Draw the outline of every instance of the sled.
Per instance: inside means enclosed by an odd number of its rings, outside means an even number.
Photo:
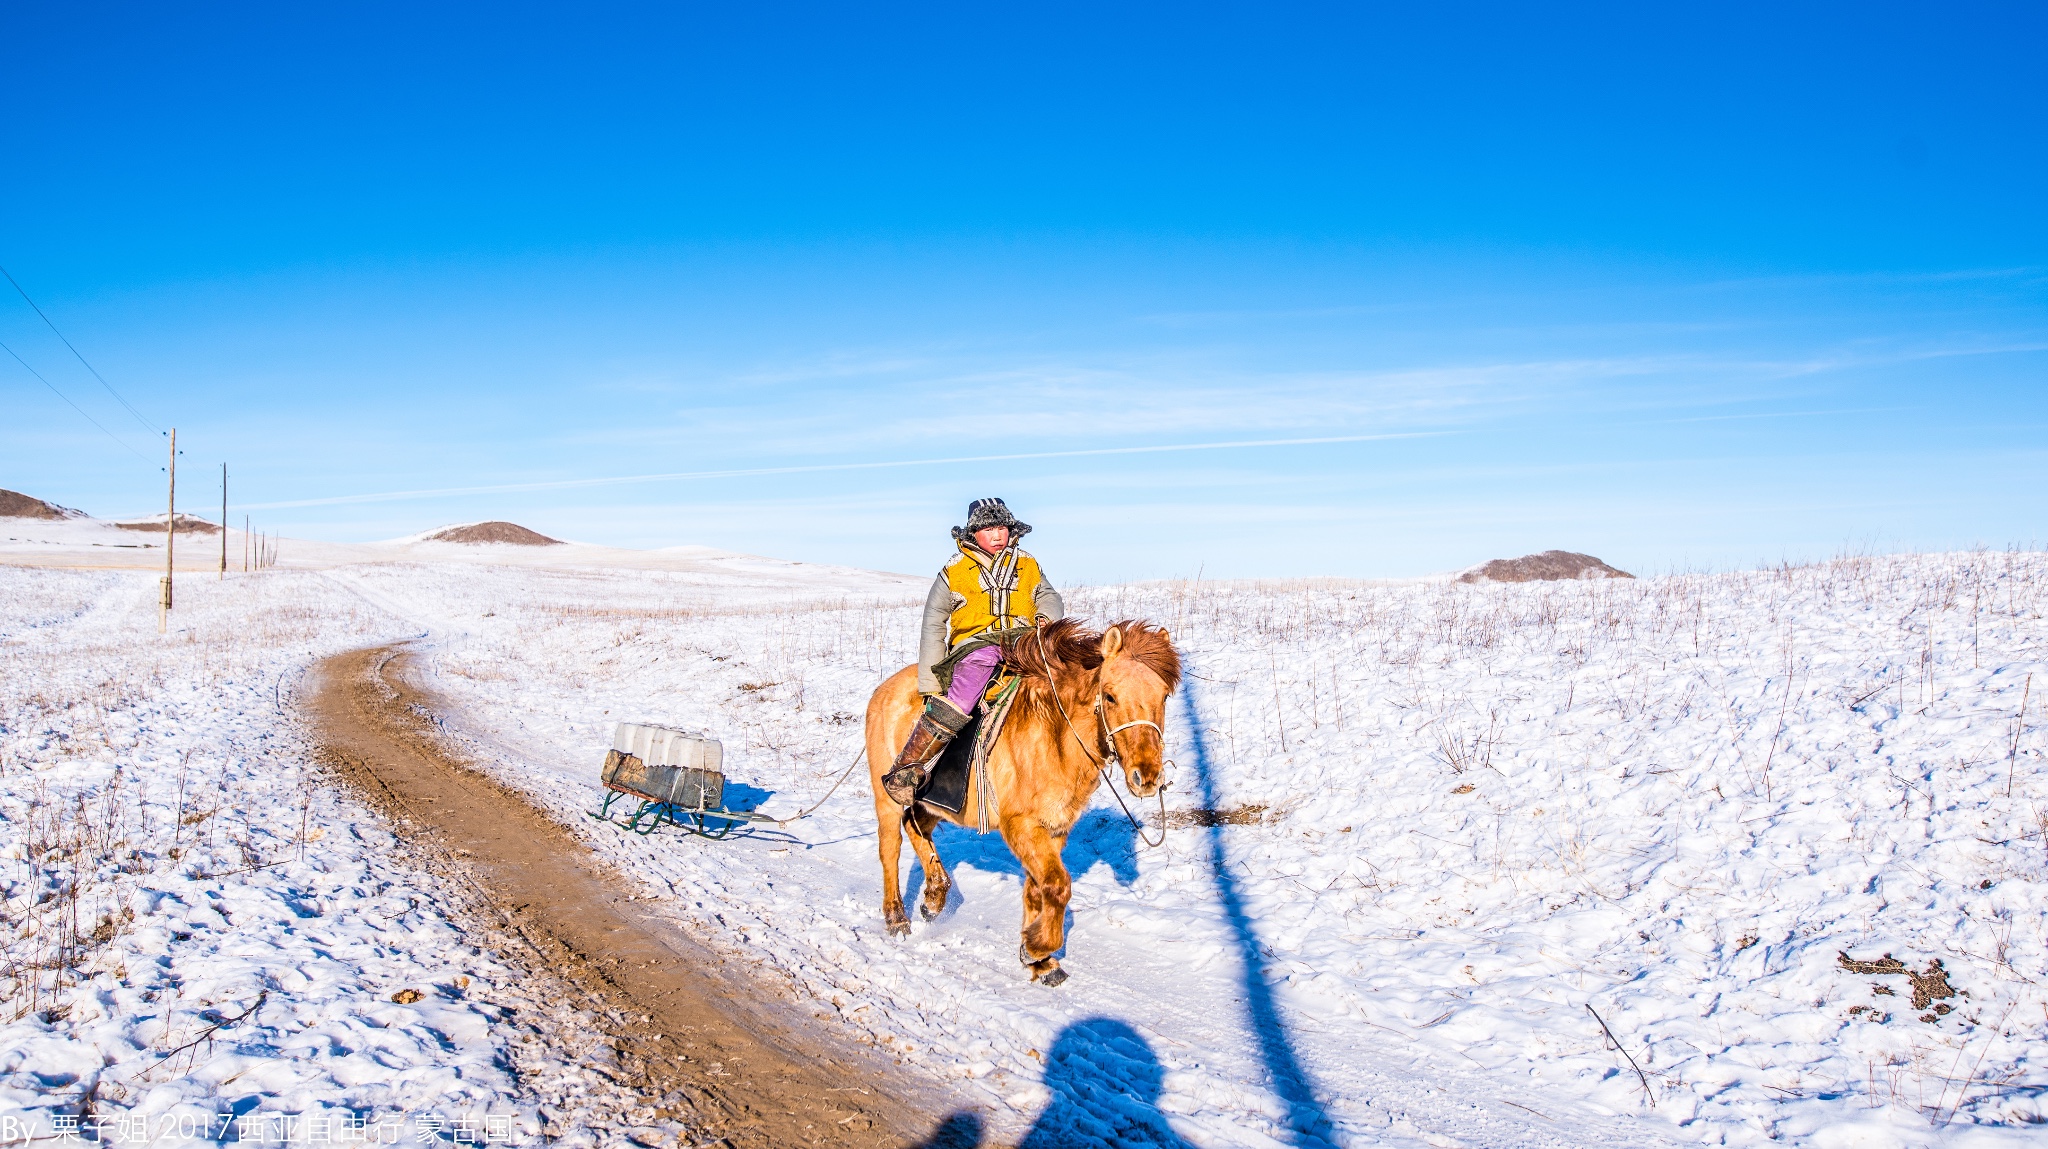
[[[600,808],[589,816],[644,836],[667,824],[704,837],[720,840],[744,823],[779,821],[757,813],[723,808],[722,745],[714,739],[652,724],[621,722],[616,729],[613,748],[606,755],[600,779],[606,793]],[[622,823],[615,821],[613,807],[622,800],[634,807]]]

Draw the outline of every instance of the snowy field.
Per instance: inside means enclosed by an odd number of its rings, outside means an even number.
[[[433,1138],[531,1144],[545,1131],[580,1144],[638,1099],[604,1078],[608,1057],[573,1010],[526,995],[515,972],[469,945],[448,916],[471,901],[443,874],[425,875],[377,817],[320,787],[310,746],[288,714],[294,682],[316,657],[418,631],[315,572],[181,578],[171,634],[158,636],[154,576],[0,566],[0,1118],[0,1144],[80,1132],[112,1144],[267,1143]]]
[[[1025,1144],[1518,1146],[1796,1143],[1835,1147],[2031,1145],[2048,1130],[2048,779],[2028,676],[2047,678],[2039,593],[2048,555],[1995,553],[1855,558],[1785,570],[1577,584],[1169,584],[1075,590],[1069,602],[1094,621],[1143,616],[1172,627],[1193,674],[1169,713],[1173,830],[1148,850],[1103,794],[1066,852],[1076,879],[1064,987],[1028,985],[1016,960],[1020,874],[998,840],[949,829],[938,842],[958,877],[956,905],[900,942],[884,934],[866,780],[857,776],[810,821],[714,843],[666,831],[643,840],[583,818],[612,723],[628,718],[698,728],[725,740],[731,795],[778,814],[810,805],[857,752],[867,692],[910,657],[918,586],[830,571],[763,582],[731,574],[395,563],[267,573],[194,595],[185,638],[157,639],[146,577],[0,568],[0,734],[11,1025],[0,1033],[0,1104],[29,1108],[88,1091],[108,1111],[399,1111],[445,1097],[441,1112],[511,1113],[525,1131],[551,1118],[501,1067],[489,957],[449,950],[447,926],[367,818],[297,785],[306,747],[280,710],[294,670],[327,650],[425,631],[451,727],[481,759],[559,814],[689,928],[715,930],[813,1009],[983,1102],[954,1126]],[[135,860],[38,830],[75,806],[77,831],[133,844]],[[254,1015],[146,1074],[163,1052],[255,1003]],[[427,993],[412,1006],[389,1001],[401,984]]]

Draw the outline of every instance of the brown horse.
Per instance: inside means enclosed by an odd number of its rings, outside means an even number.
[[[1180,660],[1165,629],[1134,621],[1118,622],[1099,634],[1063,619],[1006,645],[1005,669],[1023,677],[1008,720],[987,761],[992,822],[1025,871],[1021,957],[1032,978],[1057,987],[1067,976],[1052,955],[1062,948],[1071,881],[1060,857],[1069,833],[1100,783],[1099,768],[1107,761],[1120,761],[1131,793],[1148,798],[1160,790],[1164,765],[1163,728],[1165,701],[1180,682]],[[952,884],[931,837],[940,819],[973,827],[981,805],[980,779],[972,778],[961,815],[952,815],[923,803],[908,812],[887,797],[880,783],[922,709],[913,666],[886,679],[871,698],[866,717],[867,751],[878,823],[886,925],[892,934],[905,935],[910,929],[897,868],[906,830],[925,874],[921,914],[932,920],[944,906]]]

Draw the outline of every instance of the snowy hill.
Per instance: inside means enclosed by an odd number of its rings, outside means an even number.
[[[16,491],[0,489],[0,518],[16,518],[40,520],[60,520],[86,517],[83,512],[62,506]]]

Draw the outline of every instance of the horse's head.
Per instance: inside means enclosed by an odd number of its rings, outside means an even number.
[[[1162,787],[1165,762],[1163,730],[1166,700],[1179,684],[1181,666],[1167,630],[1140,622],[1126,620],[1107,627],[1100,640],[1102,660],[1098,674],[1098,713],[1103,723],[1104,739],[1120,760],[1130,792],[1137,797],[1152,797]]]

